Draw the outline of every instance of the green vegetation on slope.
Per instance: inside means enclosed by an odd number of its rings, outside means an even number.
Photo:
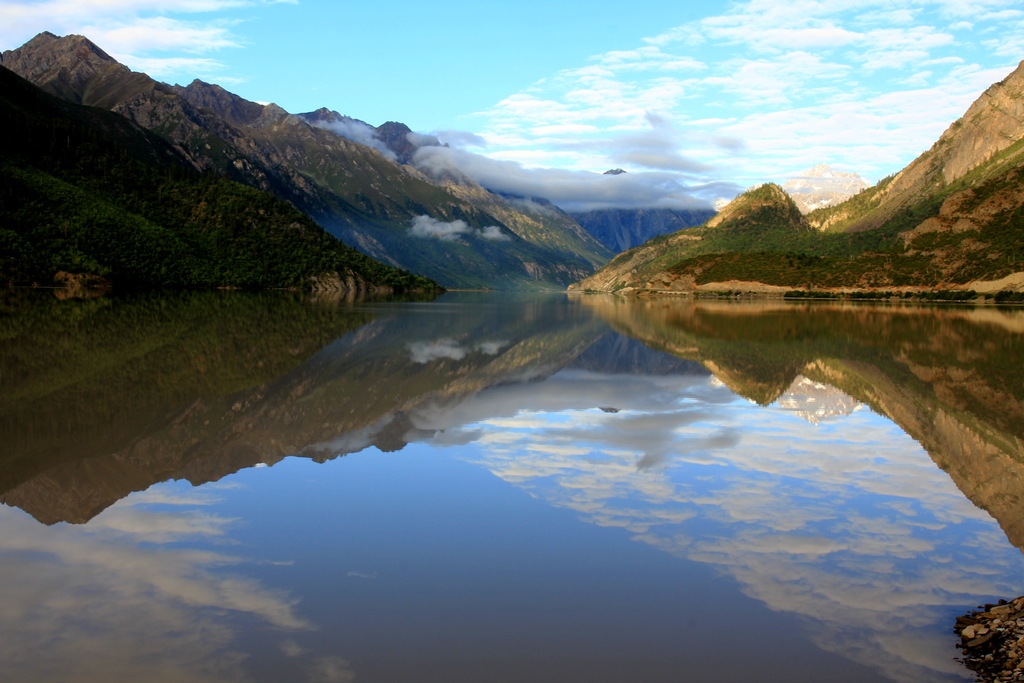
[[[889,213],[885,223],[875,229],[852,232],[817,231],[791,215],[789,199],[762,197],[769,185],[747,193],[736,200],[737,208],[718,222],[652,240],[638,249],[621,254],[605,268],[619,282],[611,289],[640,286],[667,273],[668,279],[693,278],[694,285],[730,281],[747,281],[806,290],[840,288],[874,289],[907,287],[932,289],[962,286],[976,280],[995,280],[1022,270],[1024,247],[1020,234],[1024,226],[1024,167],[1012,167],[994,175],[988,165]],[[878,195],[892,180],[887,179],[837,207],[808,215],[812,222],[827,226],[829,216],[869,215]],[[601,271],[583,285],[602,282]],[[935,224],[914,231],[928,220]]]
[[[339,311],[336,306],[310,305],[293,294],[281,292],[141,292],[82,300],[60,301],[49,292],[15,289],[0,292],[0,377],[4,378],[0,401],[0,429],[5,451],[0,460],[0,492],[57,463],[117,452],[168,421],[185,408],[267,383],[310,358],[333,340],[369,322],[368,314]]]
[[[61,102],[0,66],[0,216],[0,280],[14,284],[51,284],[56,272],[91,273],[125,286],[217,287],[224,286],[251,288],[308,286],[312,278],[334,272],[368,283],[403,289],[437,287],[432,282],[375,261],[342,244],[293,207],[262,192],[219,177],[197,173],[165,142],[115,114]]]

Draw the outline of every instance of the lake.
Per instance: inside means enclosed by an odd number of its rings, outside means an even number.
[[[270,293],[143,294],[61,301],[49,292],[6,290],[0,303],[0,679],[9,682],[84,681],[786,681],[954,681],[974,679],[956,660],[953,618],[987,601],[1024,594],[1024,310],[1009,309],[661,299],[641,301],[595,296],[448,293],[434,300],[352,302]]]

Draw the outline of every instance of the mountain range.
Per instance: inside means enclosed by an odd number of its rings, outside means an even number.
[[[563,288],[621,292],[696,291],[824,292],[831,295],[865,291],[915,294],[945,290],[1006,295],[1024,288],[1019,232],[1024,220],[1024,99],[1021,67],[987,90],[933,146],[901,172],[863,190],[860,177],[819,165],[783,186],[755,186],[713,216],[710,211],[606,210],[569,214],[545,200],[494,193],[456,170],[415,166],[417,151],[443,143],[393,120],[376,127],[325,108],[295,115],[277,106],[248,101],[216,85],[196,80],[186,86],[162,84],[117,62],[87,38],[44,33],[0,57],[2,65],[67,104],[45,134],[19,132],[33,117],[15,113],[31,96],[9,109],[7,180],[5,212],[25,225],[4,236],[3,275],[8,282],[46,282],[53,277],[102,279],[117,271],[120,283],[198,286],[274,286],[347,281],[371,283],[340,261],[274,268],[275,257],[253,255],[268,242],[292,246],[292,239],[226,230],[227,238],[203,233],[202,221],[227,228],[226,198],[211,203],[211,189],[169,193],[157,178],[170,167],[205,182],[234,182],[287,203],[338,239],[406,275],[380,276],[400,287],[416,272],[450,288]],[[103,164],[82,165],[83,148],[65,151],[65,162],[39,152],[73,119],[79,146],[92,134],[103,137]],[[95,249],[110,253],[83,220],[123,247],[127,240],[143,240],[147,256],[139,264],[123,253],[116,267],[97,261]],[[116,114],[135,127],[102,121],[97,109]],[[188,217],[188,208],[210,207],[215,217]],[[161,262],[157,256],[166,241],[176,260]],[[114,158],[131,158],[132,173],[120,168]],[[36,139],[35,151],[17,140]],[[247,256],[233,253],[243,243]]]
[[[18,49],[4,52],[0,64],[55,96],[74,104],[110,110],[167,141],[197,171],[216,174],[284,199],[342,241],[381,261],[429,277],[448,287],[520,288],[525,287],[560,288],[589,274],[613,254],[559,208],[495,195],[464,177],[430,177],[407,163],[418,145],[440,143],[429,136],[415,136],[402,123],[388,122],[378,128],[324,109],[295,116],[275,105],[250,102],[217,86],[197,80],[186,86],[170,86],[123,66],[85,37],[42,33]],[[338,125],[362,132],[360,136],[339,134]]]
[[[722,291],[780,293],[795,291],[841,295],[859,292],[894,292],[912,296],[944,290],[968,299],[981,292],[1001,298],[1019,298],[1024,286],[1024,101],[1024,61],[1016,70],[984,92],[960,119],[951,124],[935,144],[904,169],[838,204],[803,213],[784,188],[772,184],[756,187],[736,198],[702,226],[660,237],[622,254],[572,289],[633,293]]]
[[[46,93],[0,65],[0,216],[0,280],[10,284],[62,284],[77,291],[90,286],[165,287],[200,287],[330,289],[352,293],[386,289],[438,289],[438,284],[376,261],[339,242],[291,204],[218,174],[200,172],[174,145],[115,113],[67,102]]]

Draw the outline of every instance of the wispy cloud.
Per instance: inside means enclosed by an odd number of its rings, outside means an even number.
[[[209,681],[240,680],[244,675],[237,643],[236,623],[228,615],[242,615],[286,632],[305,631],[313,626],[297,614],[294,598],[241,574],[244,558],[177,545],[154,545],[167,541],[207,539],[220,534],[225,520],[189,509],[188,497],[175,493],[175,484],[163,484],[143,495],[146,499],[112,507],[83,527],[61,525],[44,529],[22,513],[0,505],[0,522],[5,530],[0,541],[0,580],[23,588],[6,596],[0,624],[5,636],[0,643],[0,660],[21,680],[59,680],[73,669],[78,680],[148,680]],[[163,511],[146,508],[151,504],[174,506]]]
[[[491,158],[578,171],[600,171],[617,164],[632,172],[651,168],[685,175],[688,183],[734,182],[733,189],[788,175],[823,161],[874,180],[899,169],[932,144],[987,86],[1005,76],[1024,54],[1024,20],[1016,3],[1005,0],[986,0],[977,4],[952,0],[923,0],[899,9],[882,0],[801,1],[749,0],[725,11],[648,37],[634,48],[594,55],[588,63],[556,73],[478,113],[479,133],[490,143],[486,153]],[[659,148],[684,164],[674,165],[642,148],[625,152],[623,147],[641,135],[653,140],[650,115],[670,124],[676,134]]]
[[[346,117],[343,117],[341,121],[317,122],[314,125],[331,131],[344,138],[372,148],[391,160],[395,160],[397,156],[385,143],[378,138],[376,129],[362,121]]]

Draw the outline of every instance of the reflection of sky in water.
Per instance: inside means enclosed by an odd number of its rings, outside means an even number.
[[[761,408],[737,397],[713,379],[686,377],[629,377],[563,372],[546,381],[541,392],[526,384],[492,389],[451,411],[418,415],[418,427],[444,429],[437,439],[441,444],[474,441],[482,447],[472,458],[499,477],[556,506],[570,508],[595,525],[625,528],[637,539],[678,556],[709,563],[738,578],[747,593],[775,609],[810,617],[815,641],[823,648],[884,669],[894,680],[930,680],[940,673],[958,674],[948,633],[953,616],[982,596],[1018,595],[1022,559],[988,515],[974,507],[914,441],[888,420],[865,410],[815,426],[782,407]]]
[[[22,512],[0,507],[0,581],[6,588],[0,618],[0,659],[8,673],[3,680],[30,681],[102,681],[123,680],[209,681],[238,680],[244,654],[234,649],[234,630],[221,617],[226,613],[244,616],[286,632],[311,626],[295,612],[293,601],[282,592],[272,590],[245,576],[247,560],[234,553],[228,534],[237,521],[206,510],[217,505],[216,484],[198,492],[173,484],[159,486],[120,502],[82,528],[62,524],[46,530]]]
[[[295,458],[198,488],[171,481],[120,502],[84,526],[42,527],[19,511],[0,507],[0,582],[9,587],[0,616],[0,661],[19,681],[105,680],[233,681],[445,680],[453,664],[466,680],[528,680],[539,671],[565,673],[559,680],[627,680],[640,661],[647,680],[678,680],[682,670],[694,680],[823,680],[873,681],[863,664],[899,681],[959,679],[949,627],[953,616],[982,598],[1020,594],[1022,559],[992,520],[963,497],[920,447],[893,424],[865,409],[813,426],[792,409],[751,405],[708,376],[694,375],[631,376],[565,370],[544,381],[495,386],[455,405],[422,404],[409,415],[416,434],[436,435],[393,455],[371,450],[321,465]],[[457,343],[409,348],[426,361],[465,353]],[[733,578],[751,599],[735,594]]]

